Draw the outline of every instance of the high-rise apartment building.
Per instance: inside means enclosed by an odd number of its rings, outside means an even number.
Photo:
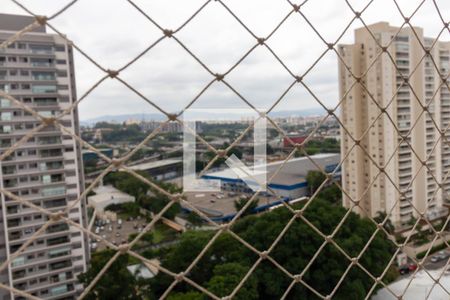
[[[63,211],[76,201],[84,187],[81,164],[80,147],[71,136],[61,132],[54,124],[50,124],[37,132],[26,142],[0,163],[0,184],[2,188],[24,199],[53,212]],[[0,89],[27,105],[45,117],[56,116],[76,101],[72,47],[60,36],[46,33],[45,26],[24,35],[4,49],[0,49]],[[0,276],[0,282],[38,297],[49,299],[73,299],[81,288],[77,281],[77,275],[85,270],[88,256],[88,249],[84,235],[74,227],[59,221],[51,225],[16,258]],[[2,193],[0,211],[0,262],[4,262],[28,240],[48,220],[48,216],[26,206]],[[26,134],[42,123],[13,102],[0,96],[0,151],[3,153]],[[15,33],[33,22],[33,18],[22,16],[0,14],[0,42],[7,40]],[[86,222],[84,202],[80,202],[65,215],[79,224]],[[79,128],[77,111],[75,110],[60,119],[63,125],[77,134]],[[0,299],[25,299],[0,288]]]
[[[346,130],[341,129],[341,145],[342,157],[351,152],[343,165],[342,179],[344,188],[351,197],[343,196],[344,206],[350,207],[352,203],[349,197],[360,202],[356,212],[366,213],[373,217],[380,211],[392,212],[390,218],[399,230],[420,215],[413,207],[430,219],[435,219],[443,213],[442,204],[448,197],[450,190],[450,180],[446,178],[450,170],[450,131],[444,135],[449,139],[441,139],[440,129],[446,129],[450,124],[450,93],[447,85],[442,83],[443,78],[448,75],[449,67],[450,42],[444,42],[425,37],[421,28],[414,27],[416,33],[409,27],[400,28],[391,26],[385,21],[368,26],[370,33],[365,27],[355,30],[355,44],[339,46],[339,52],[352,73],[360,78],[358,83],[341,61],[339,69],[340,96],[344,99],[341,108],[341,118]],[[349,134],[360,144],[351,150],[355,143]],[[379,45],[389,52],[379,55],[382,50]],[[407,85],[406,77],[412,89]],[[437,185],[442,183],[442,189]]]

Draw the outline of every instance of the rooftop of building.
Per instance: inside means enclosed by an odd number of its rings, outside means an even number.
[[[332,153],[323,153],[305,157],[293,158],[285,162],[284,161],[278,161],[266,164],[266,169],[264,172],[264,166],[248,167],[257,174],[265,172],[268,179],[272,178],[271,183],[272,185],[276,184],[286,186],[290,186],[304,181],[309,170],[319,170],[311,160],[320,165],[325,166],[336,166],[339,162],[340,158],[340,154]],[[216,179],[228,181],[241,181],[237,171],[232,168],[227,168],[227,169],[219,171],[208,173],[203,177],[207,179]],[[280,167],[281,168],[275,177],[274,175]],[[331,172],[334,170],[326,170],[326,172]]]
[[[148,279],[152,278],[157,275],[159,271],[157,267],[154,265],[159,266],[160,262],[156,259],[151,259],[150,262],[152,263],[143,263],[131,265],[127,266],[127,270],[134,276],[136,276],[136,278]]]
[[[121,199],[127,198],[131,200],[129,201],[134,201],[134,197],[128,194],[121,191],[110,185],[103,185],[93,189],[94,194],[96,195],[89,196],[89,202],[94,202],[98,203],[108,201],[112,199],[113,198],[123,198]]]
[[[444,300],[449,298],[448,292],[441,287],[450,287],[450,272],[448,271],[443,274],[443,269],[439,270],[427,270],[428,274],[422,270],[416,273],[413,279],[409,277],[403,278],[389,285],[388,288],[394,293],[398,295],[403,295],[403,299],[413,300],[426,299]],[[399,299],[390,293],[386,288],[379,290],[379,292],[371,298],[375,300],[382,300]],[[440,278],[439,284],[435,284],[434,278]]]
[[[182,159],[167,159],[163,160],[160,160],[137,164],[138,165],[129,166],[129,170],[130,169],[137,171],[139,170],[141,171],[148,170],[161,167],[182,163]]]

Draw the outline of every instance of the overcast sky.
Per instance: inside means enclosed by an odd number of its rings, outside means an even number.
[[[80,0],[50,23],[59,30],[106,69],[118,69],[132,59],[161,36],[161,32],[125,0]],[[177,112],[197,95],[212,78],[187,52],[172,39],[165,39],[120,75],[125,80],[143,94],[169,112]],[[201,12],[176,35],[186,46],[215,73],[223,73],[236,63],[256,42],[219,2],[211,1]],[[232,86],[257,107],[267,109],[290,85],[292,78],[265,47],[258,47],[225,78]],[[299,14],[293,14],[267,42],[272,49],[294,73],[301,74],[306,71],[327,47],[322,42]],[[112,115],[134,113],[152,113],[156,110],[117,81],[108,79],[80,104],[80,118],[84,120],[94,118],[100,115]],[[258,36],[266,37],[292,8],[286,0],[224,0],[231,10]],[[334,42],[352,19],[352,12],[343,0],[309,0],[301,9],[327,41]],[[206,0],[135,0],[136,4],[164,28],[174,29],[182,25]],[[304,79],[318,97],[330,108],[338,102],[337,59],[334,53],[328,52]],[[196,108],[221,107],[246,107],[223,83],[215,83],[199,99]],[[367,24],[386,20],[393,25],[401,25],[402,19],[392,0],[375,0],[362,16]],[[79,97],[103,76],[102,72],[77,52],[75,58],[77,89]],[[435,37],[443,27],[432,0],[425,0],[424,4],[410,23],[424,28],[425,35]],[[318,107],[317,102],[298,84],[275,109],[281,111]],[[34,13],[48,16],[67,4],[70,0],[27,0],[21,2]],[[22,9],[9,0],[0,0],[0,12],[26,14]],[[421,1],[411,0],[397,0],[405,14],[410,15]],[[362,26],[358,19],[350,27],[339,42],[344,43],[353,43],[353,30]],[[435,0],[446,21],[450,20],[450,0]],[[368,1],[354,0],[349,2],[359,11]],[[442,35],[442,40],[450,40],[448,31]]]

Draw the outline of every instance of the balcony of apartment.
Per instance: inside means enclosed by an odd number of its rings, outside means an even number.
[[[38,225],[29,225],[25,228],[22,227],[22,230],[20,227],[10,228],[9,227],[8,232],[9,241],[12,245],[18,243],[23,243],[33,235],[37,231],[41,228],[42,222]],[[47,241],[51,241],[49,245],[53,245],[53,240],[60,241],[58,235],[62,234],[66,234],[69,227],[66,223],[61,223],[63,224],[54,225],[48,228],[45,232],[40,235],[41,238],[47,238]]]
[[[43,45],[39,44],[35,45],[31,44],[30,43],[28,52],[32,54],[45,55],[52,55],[52,57],[55,53],[53,45]]]
[[[47,191],[43,193],[40,189],[35,189],[31,194],[31,192],[27,195],[21,195],[20,197],[23,201],[27,201],[37,205],[41,205],[40,204],[42,200],[43,205],[48,207],[49,210],[53,210],[57,208],[67,205],[67,201],[64,205],[61,200],[66,198],[66,191],[61,189],[56,192],[55,191],[51,192]],[[21,201],[15,200],[9,197],[5,197],[5,201],[8,205],[21,204]],[[21,211],[28,211],[33,209],[25,207]],[[7,215],[7,218],[12,218],[14,215]],[[52,206],[51,202],[55,201],[56,203]],[[13,192],[17,196],[18,196],[18,192]]]
[[[402,210],[408,209],[412,207],[410,202],[406,199],[402,199],[401,201],[400,199],[400,205],[399,205],[401,210],[404,209]],[[410,197],[413,195],[408,196]]]
[[[76,280],[72,272],[64,272],[58,274],[52,275],[50,278],[46,277],[41,277],[34,280],[29,280],[27,291],[30,293],[38,293],[41,291],[45,291],[45,298],[48,299],[50,295],[58,295],[60,296],[65,293],[73,291],[73,289],[65,288],[67,289],[60,289],[61,283],[69,284],[70,285],[75,284]],[[50,289],[55,289],[58,288],[61,293],[52,293]]]
[[[414,212],[414,208],[410,205],[409,206],[405,206],[400,208],[400,217],[410,216]]]
[[[72,250],[70,246],[63,246],[65,247],[60,247],[56,249],[51,249],[48,251],[46,251],[44,256],[40,256],[33,254],[22,255],[14,259],[11,263],[11,267],[12,271],[25,270],[31,267],[35,267],[40,264],[45,263],[52,263],[58,261],[62,259],[69,259],[72,254]]]
[[[404,174],[410,174],[410,173],[412,170],[412,165],[411,161],[406,161],[408,162],[400,162],[399,165],[399,170],[401,170],[403,175],[402,176],[402,177],[406,175]]]
[[[9,205],[11,204],[8,200],[7,205],[11,206],[7,206],[6,217],[8,219],[14,219],[22,216],[35,214],[37,212],[36,209],[32,208],[26,206],[20,207],[20,204],[17,204]],[[29,202],[35,205],[41,206],[40,205],[41,200],[37,200],[39,201]]]
[[[0,67],[9,68],[22,68],[26,69],[30,67],[32,65],[28,62],[20,62],[8,61],[0,60]]]
[[[56,77],[55,72],[51,71],[32,71],[31,74],[31,78],[33,81],[48,82],[55,82],[57,81]]]
[[[12,272],[12,276],[14,283],[24,282],[44,274],[47,276],[49,276],[65,271],[69,271],[72,267],[72,263],[69,258],[64,260],[50,263],[44,262],[39,266],[32,271],[26,270],[21,270]]]
[[[448,216],[449,214],[449,208],[447,207],[435,207],[433,208],[428,210],[426,214],[426,218],[430,221],[434,221]]]
[[[7,112],[2,112],[0,115],[0,124],[9,125],[17,123],[22,123],[39,122],[39,120],[35,117],[31,115],[13,115]],[[28,131],[29,133],[29,128]]]
[[[0,125],[0,137],[7,137],[19,139],[21,138],[36,126],[32,125],[36,124],[37,127],[40,121],[39,121],[35,119],[34,120],[27,122],[18,123],[16,124]],[[46,136],[52,134],[58,137],[61,133],[61,130],[59,128],[52,126],[47,126],[34,134],[34,137]],[[24,145],[35,145],[35,142],[29,142]],[[1,131],[1,128],[5,128],[5,126],[8,126],[7,130]],[[31,128],[24,128],[28,126],[26,125],[31,125]],[[59,109],[54,111],[59,112]]]
[[[63,152],[59,149],[52,149],[56,151],[51,151],[41,150],[39,154],[37,155],[31,155],[15,156],[12,154],[7,157],[3,160],[2,165],[9,165],[24,162],[46,161],[62,160],[64,159]]]
[[[56,250],[61,248],[65,248],[67,247],[72,248],[72,243],[69,238],[67,242],[51,246],[46,245],[44,241],[40,243],[33,243],[24,250],[21,255],[23,256],[26,255],[37,255],[43,251],[47,252],[52,250]],[[10,247],[10,253],[13,253],[19,249],[22,244],[17,244]],[[42,258],[43,260],[54,259],[55,261],[61,257],[50,258],[49,256]]]
[[[63,157],[63,153],[61,149],[55,150],[56,149],[52,150],[41,150],[40,153],[40,157],[43,158],[50,158]]]
[[[66,297],[71,295],[76,292],[75,291],[73,284],[71,285],[65,285],[51,289],[49,292],[50,296],[49,296],[45,298],[51,300],[54,299],[61,299],[62,297]]]
[[[54,162],[47,162],[41,163],[35,168],[25,168],[19,169],[15,166],[6,166],[2,168],[2,174],[4,179],[14,178],[18,176],[30,175],[54,175],[60,173],[64,171],[64,165],[62,161],[56,161]]]
[[[56,66],[55,61],[53,56],[49,57],[31,57],[29,66],[33,67],[36,69],[47,69],[49,68],[54,69]]]
[[[55,97],[53,98],[35,98],[31,105],[31,106],[36,107],[50,107],[48,106],[55,107],[59,107],[59,103],[57,98]]]
[[[54,187],[58,185],[65,184],[65,179],[64,175],[60,174],[48,174],[43,176],[42,175],[40,179],[38,175],[29,176],[37,179],[31,179],[28,181],[20,181],[13,179],[4,179],[4,187],[11,191],[19,190],[27,188],[30,189],[35,188],[39,188],[44,189]]]
[[[397,47],[395,54],[395,57],[400,60],[408,60],[409,58],[409,49],[404,49],[401,47]]]

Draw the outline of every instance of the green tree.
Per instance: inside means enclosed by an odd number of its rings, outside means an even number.
[[[238,148],[234,147],[227,152],[227,156],[230,157],[234,154],[237,158],[241,159],[243,155],[242,151]],[[203,156],[206,161],[207,162],[211,161],[216,155],[217,154],[211,151],[207,151]],[[214,162],[213,167],[218,167],[224,164],[226,159],[227,158],[221,157]],[[229,147],[229,143],[224,143],[221,148],[225,149]]]
[[[332,204],[337,205],[342,205],[342,192],[336,184],[332,184],[329,186],[324,187],[318,194],[316,198],[320,198]]]
[[[151,211],[156,214],[168,204],[169,198],[165,195],[154,189],[149,185],[140,179],[126,172],[114,172],[107,175],[104,180],[105,184],[111,184],[118,189],[135,197],[138,205]],[[156,182],[156,184],[169,193],[174,194],[180,192],[180,188],[179,188],[173,184],[164,182]],[[181,210],[179,203],[175,203],[165,212],[164,216],[167,218],[173,219]],[[150,180],[145,172],[139,172],[140,175]],[[151,196],[147,195],[149,191],[154,195]]]
[[[198,214],[194,212],[190,212],[187,217],[187,221],[190,223],[194,226],[199,226],[203,224],[203,220]]]
[[[252,201],[241,215],[241,217],[246,216],[253,213],[253,212],[256,208],[258,206],[259,200],[257,198],[253,200]],[[244,198],[240,198],[234,201],[234,206],[237,212],[241,211],[250,199]]]
[[[322,184],[326,179],[326,176],[322,172],[314,170],[308,171],[306,178],[307,183],[309,192],[310,195],[314,194],[316,191]]]
[[[140,198],[139,203],[145,209],[149,210],[155,214],[157,214],[169,203],[169,199],[166,195],[158,194],[154,196],[149,196],[145,195]],[[169,219],[174,219],[177,214],[181,211],[181,207],[179,203],[175,203],[170,206],[170,208],[162,215]]]
[[[120,255],[110,267],[107,272],[103,275],[93,288],[88,294],[85,299],[91,300],[102,299],[116,299],[120,300],[125,299],[137,299],[140,289],[144,287],[145,283],[136,279],[127,269],[128,261],[128,255]],[[90,284],[103,267],[116,252],[112,250],[106,250],[93,254],[90,262],[90,266],[87,272],[83,273],[78,276],[79,281],[86,286]]]
[[[133,196],[137,199],[146,193],[149,189],[149,185],[132,175],[128,173],[124,172],[113,172],[104,177],[104,184],[110,184],[122,191]]]
[[[167,298],[167,300],[206,300],[207,298],[205,295],[200,292],[194,291],[188,291],[190,292],[182,293],[171,293]]]
[[[390,234],[393,234],[395,230],[395,228],[392,222],[388,217],[387,219],[383,226],[386,231]],[[383,211],[379,211],[375,217],[374,216],[374,221],[375,221],[380,224],[386,219],[387,215],[387,213]]]
[[[213,277],[209,281],[207,285],[209,291],[220,297],[223,297],[231,294],[236,287],[241,281],[249,270],[245,267],[237,263],[225,263],[227,264],[218,265],[214,268],[213,273]],[[247,300],[258,299],[257,285],[257,281],[255,277],[250,277],[245,283],[239,290],[233,299],[240,300]]]
[[[381,276],[396,249],[381,231],[371,241],[371,236],[377,227],[371,221],[351,212],[332,239],[351,257],[357,257],[370,240],[369,245],[358,262],[376,277]],[[189,278],[202,285],[215,290],[219,294],[227,294],[233,285],[220,276],[214,279],[218,275],[216,267],[226,264],[238,264],[246,272],[258,258],[253,252],[244,246],[228,233],[222,233],[189,273]],[[297,274],[305,268],[324,241],[307,223],[294,221],[269,255],[292,274]],[[292,212],[283,207],[260,215],[250,215],[237,221],[231,229],[244,240],[257,249],[268,249],[292,217]],[[351,262],[332,244],[327,244],[309,267],[303,278],[309,285],[324,295],[330,294],[345,272]],[[213,236],[215,232],[203,231],[188,232],[182,235],[180,241],[165,252],[161,257],[162,266],[176,273],[184,271],[203,249]],[[268,262],[262,262],[254,271],[243,288],[253,291],[252,282],[256,281],[257,299],[280,299],[292,280]],[[325,235],[330,235],[348,211],[319,198],[312,201],[304,213],[304,217]],[[367,274],[359,268],[351,268],[337,290],[334,299],[363,299],[374,283]],[[159,273],[151,283],[152,290],[158,297],[174,279],[169,276]],[[301,284],[294,286],[289,295],[289,299],[314,299],[315,295]],[[177,285],[175,292],[185,293],[192,290],[188,285]],[[382,279],[387,283],[396,278],[393,272]],[[299,209],[304,204],[295,204],[294,208]],[[232,280],[241,279],[239,273]]]

